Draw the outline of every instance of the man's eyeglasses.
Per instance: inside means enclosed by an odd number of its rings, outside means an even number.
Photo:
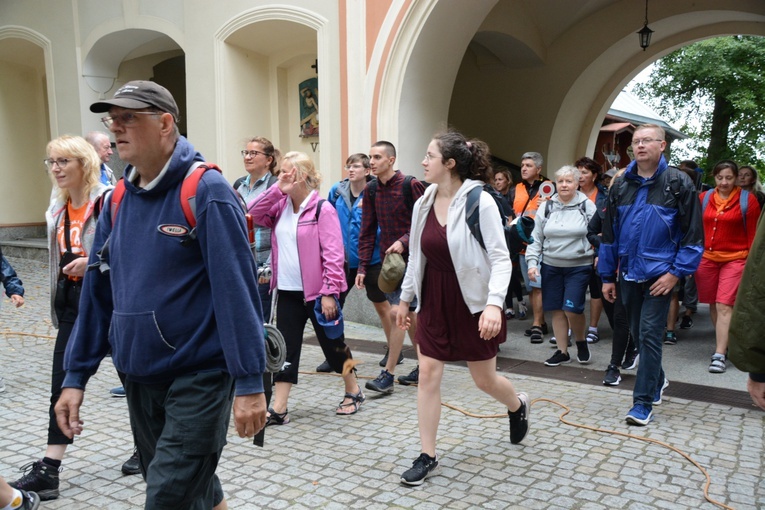
[[[49,171],[52,170],[53,166],[56,165],[61,169],[63,169],[67,166],[70,161],[73,161],[73,159],[65,158],[60,158],[55,160],[53,159],[44,159],[43,162]]]
[[[632,141],[631,146],[636,147],[640,145],[647,145],[650,143],[663,141],[658,139],[645,138],[643,139],[636,139]]]
[[[135,123],[138,119],[137,115],[153,115],[157,116],[162,115],[162,112],[150,112],[129,111],[101,118],[102,123],[108,130],[115,122],[122,126],[129,126]]]
[[[243,150],[242,149],[241,154],[243,158],[247,158],[248,156],[253,158],[257,157],[257,155],[261,154],[269,158],[269,154],[260,151],[254,150],[249,151],[247,150]]]

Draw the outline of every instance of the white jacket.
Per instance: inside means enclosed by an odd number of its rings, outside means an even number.
[[[446,234],[449,250],[456,272],[463,300],[473,314],[482,312],[489,304],[503,308],[512,270],[512,266],[505,240],[503,227],[496,203],[488,193],[482,193],[479,206],[480,226],[486,249],[482,248],[470,231],[465,220],[465,209],[468,190],[483,185],[477,181],[466,179],[458,190],[448,209]],[[418,300],[417,312],[421,307],[422,281],[427,261],[422,252],[421,240],[426,220],[435,199],[437,185],[433,184],[428,187],[422,197],[414,204],[409,243],[409,261],[402,285],[401,301],[411,302],[415,296]]]

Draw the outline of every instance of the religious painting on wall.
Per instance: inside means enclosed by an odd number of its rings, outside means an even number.
[[[311,78],[304,81],[299,84],[300,96],[300,136],[303,137],[319,136],[318,90],[318,78]]]

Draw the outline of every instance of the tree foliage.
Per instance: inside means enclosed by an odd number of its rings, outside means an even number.
[[[637,85],[634,90],[642,99],[692,138],[689,147],[700,166],[709,170],[720,159],[732,159],[741,165],[746,164],[754,165],[763,175],[765,167],[765,38],[753,36],[728,36],[704,40],[682,48],[656,62],[647,82]]]

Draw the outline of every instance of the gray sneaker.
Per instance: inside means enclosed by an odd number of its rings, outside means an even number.
[[[399,383],[406,386],[410,385],[414,385],[418,384],[419,376],[419,364],[407,375],[398,377],[398,381]]]
[[[391,394],[394,390],[394,380],[393,375],[388,372],[387,370],[383,369],[377,378],[366,382],[365,388],[374,391],[385,394]]]

